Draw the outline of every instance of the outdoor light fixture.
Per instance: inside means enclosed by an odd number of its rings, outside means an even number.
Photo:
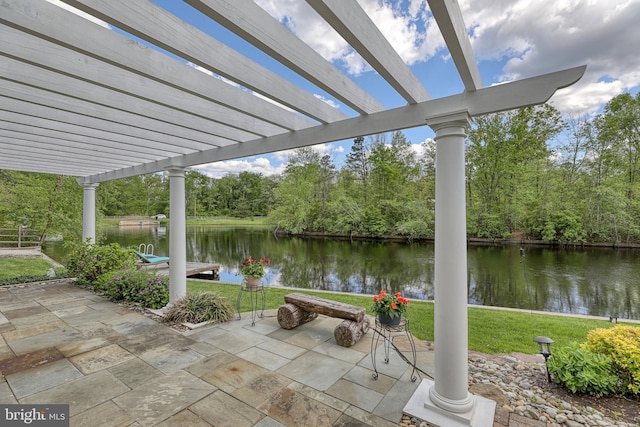
[[[543,356],[545,360],[545,366],[548,359],[551,355],[551,348],[550,350],[551,345],[554,341],[547,337],[543,336],[539,336],[534,338],[534,342],[536,342],[539,346],[539,351]],[[551,382],[551,379],[548,367],[546,367],[548,379],[548,382]]]

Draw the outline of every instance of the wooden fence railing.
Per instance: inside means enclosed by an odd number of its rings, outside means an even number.
[[[0,247],[32,247],[40,245],[40,236],[35,231],[19,225],[17,228],[0,228]]]

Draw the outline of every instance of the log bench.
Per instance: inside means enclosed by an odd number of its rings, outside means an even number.
[[[334,331],[334,337],[337,343],[344,347],[350,347],[359,341],[361,337],[367,333],[370,323],[364,308],[359,307],[314,296],[298,293],[285,294],[285,304],[278,309],[277,318],[281,327],[285,329],[292,329],[300,325],[314,320],[319,313],[330,317],[346,319],[336,327]]]

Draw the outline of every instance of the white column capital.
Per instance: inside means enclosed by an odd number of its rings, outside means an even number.
[[[165,169],[168,173],[169,177],[184,177],[185,173],[188,168],[187,167],[179,166],[172,166],[174,165],[170,166]]]
[[[432,128],[437,133],[445,128],[459,127],[460,128],[465,129],[471,126],[472,118],[467,110],[461,110],[463,111],[452,112],[445,114],[428,118],[426,121],[428,126]],[[466,137],[466,134],[462,135]]]
[[[92,189],[94,190],[101,184],[99,183],[78,183],[86,190],[91,191]]]

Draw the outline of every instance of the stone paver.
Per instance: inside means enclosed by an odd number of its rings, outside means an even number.
[[[275,310],[268,311],[252,328],[250,318],[179,332],[147,316],[111,302],[83,288],[63,283],[55,285],[33,285],[0,289],[0,368],[5,371],[0,377],[0,403],[62,403],[70,405],[71,426],[194,426],[273,427],[310,425],[343,427],[366,426],[390,427],[398,425],[405,402],[415,385],[407,380],[407,365],[393,354],[386,371],[379,366],[380,377],[373,381],[369,353],[371,344],[370,333],[350,349],[338,346],[333,337],[333,330],[340,320],[323,316],[293,330],[280,329]],[[425,352],[424,361],[431,363],[430,352]]]
[[[253,426],[261,420],[265,415],[260,411],[220,390],[218,390],[190,407],[190,410],[212,425],[222,427],[249,427]]]
[[[340,412],[316,400],[314,400],[290,388],[286,388],[271,396],[269,401],[262,405],[259,409],[265,411],[270,417],[283,424],[288,426],[301,425],[312,425],[320,427],[325,426],[332,426],[341,416]]]
[[[284,366],[290,362],[290,359],[278,355],[256,347],[252,347],[237,354],[237,356],[264,368],[273,371]]]
[[[1,367],[1,371],[4,376],[7,376],[11,374],[51,363],[57,360],[63,359],[64,355],[59,350],[54,347],[50,348],[46,348],[19,356],[9,358],[3,361]]]
[[[116,344],[112,344],[68,358],[83,374],[87,375],[108,368],[135,358],[136,357]]]
[[[114,403],[124,410],[141,425],[152,425],[177,413],[198,401],[213,391],[214,387],[184,371],[178,371],[166,376],[154,378],[143,384],[135,389],[120,395],[113,399]]]
[[[127,426],[134,422],[134,419],[124,410],[111,401],[109,401],[89,409],[77,415],[70,418],[70,425],[77,427],[94,427],[98,424],[106,426]]]
[[[154,358],[147,360],[147,363],[165,374],[169,374],[190,366],[205,358],[206,357],[189,348],[183,348],[173,351],[169,351]]]
[[[111,374],[132,389],[138,388],[151,379],[162,376],[162,372],[159,371],[143,361],[137,358],[121,363],[107,369]]]
[[[369,412],[372,412],[385,396],[385,395],[360,385],[344,379],[340,379],[329,388],[326,393],[336,397],[352,404]]]
[[[266,401],[270,396],[291,384],[291,380],[280,375],[271,372],[259,376],[240,387],[236,388],[231,394],[238,399],[254,407],[258,407]]]
[[[82,377],[82,373],[67,360],[63,359],[12,374],[6,376],[7,381],[13,391],[15,397],[19,400],[25,397],[69,382]]]
[[[321,354],[310,351],[292,361],[288,364],[278,370],[277,372],[296,381],[322,391],[326,390],[337,381],[351,369],[353,365]],[[322,375],[317,374],[322,371]]]
[[[202,379],[229,393],[231,393],[237,389],[253,381],[260,376],[265,375],[271,371],[260,367],[243,359],[239,358],[231,362],[221,365],[212,371],[202,376]]]
[[[49,403],[70,404],[70,416],[74,416],[88,409],[108,401],[129,391],[129,388],[107,371],[104,370],[90,375],[81,377],[77,379],[35,394],[19,400],[20,403],[28,403],[33,404],[45,402]]]

